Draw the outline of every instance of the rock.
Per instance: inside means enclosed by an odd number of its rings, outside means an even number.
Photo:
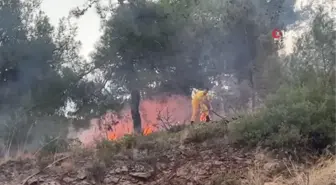
[[[152,171],[148,171],[150,172],[135,172],[128,174],[131,176],[139,178],[147,179],[152,176]]]
[[[121,168],[121,172],[128,172],[128,167],[126,166],[122,166]]]
[[[132,170],[137,172],[142,171],[149,171],[145,166],[140,164],[137,164],[133,166],[132,169]]]
[[[222,165],[224,163],[222,162],[217,160],[212,163],[215,165]]]
[[[204,175],[208,173],[208,171],[200,169],[197,171],[198,176],[199,175]]]
[[[143,150],[133,149],[132,152],[133,159],[141,159],[146,156],[148,156],[148,150]]]
[[[71,162],[67,161],[63,161],[65,162],[62,162],[60,166],[63,172],[68,171],[72,171],[74,167],[74,166]]]
[[[79,170],[77,175],[77,179],[82,180],[86,178],[87,177],[86,173],[87,172],[83,170]]]
[[[268,182],[264,183],[264,185],[280,185],[280,184],[272,182]]]
[[[39,185],[61,185],[59,182],[55,181],[47,181],[49,182],[45,182]]]
[[[269,162],[265,164],[264,164],[263,168],[268,172],[272,172],[277,171],[280,167],[280,163],[276,162]]]
[[[120,178],[115,177],[111,176],[109,177],[108,177],[104,179],[104,183],[108,184],[113,183],[117,184],[120,180]]]
[[[39,184],[43,183],[45,181],[38,178],[34,177],[30,179],[27,181],[27,183],[28,185]]]
[[[128,172],[129,171],[127,166],[121,166],[123,167],[116,168],[116,169],[111,171],[110,173],[114,174],[115,173],[121,173]]]
[[[80,182],[76,182],[77,184],[75,185],[90,185],[92,184],[86,181],[82,181]]]
[[[122,181],[124,182],[119,182],[118,185],[133,185],[135,184],[129,181]]]
[[[184,177],[188,175],[189,174],[189,170],[185,168],[181,167],[182,168],[178,168],[176,172],[176,175],[179,177]]]
[[[62,179],[64,180],[63,181],[67,183],[69,183],[75,181],[75,179],[74,178],[66,177]]]
[[[167,164],[163,163],[157,163],[156,165],[157,169],[162,170],[166,169],[168,167]]]

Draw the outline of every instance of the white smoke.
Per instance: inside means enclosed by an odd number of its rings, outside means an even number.
[[[336,13],[335,8],[336,8],[335,4],[335,0],[297,0],[294,6],[294,12],[300,12],[300,19],[299,19],[293,24],[291,24],[286,27],[286,32],[285,30],[283,38],[284,43],[284,47],[280,52],[280,54],[284,55],[288,55],[292,53],[294,48],[295,43],[300,36],[304,33],[308,31],[310,27],[309,25],[310,25],[314,17],[314,12],[316,12],[319,7],[319,6],[323,6],[328,13],[333,17],[335,18]],[[291,0],[286,0],[289,1],[293,1]]]

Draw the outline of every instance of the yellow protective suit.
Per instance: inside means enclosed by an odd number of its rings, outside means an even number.
[[[205,111],[205,114],[207,111],[209,115],[209,109],[204,102],[204,101],[208,101],[207,96],[207,92],[205,91],[199,90],[195,90],[192,95],[192,114],[191,121],[194,122],[195,122],[201,109]]]

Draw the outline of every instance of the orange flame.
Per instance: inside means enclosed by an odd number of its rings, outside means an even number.
[[[153,134],[153,128],[149,127],[146,127],[143,132],[143,135],[147,136],[151,134],[152,132]]]
[[[203,121],[205,122],[206,121],[207,113],[203,112],[204,113],[201,113],[200,117],[200,121],[204,122]]]
[[[109,140],[116,140],[117,138],[116,133],[112,131],[108,131],[107,134],[108,141]]]
[[[149,100],[142,100],[140,104],[140,110],[141,118],[143,122],[142,126],[143,130],[142,134],[146,136],[163,129],[167,128],[166,122],[171,122],[168,124],[182,124],[190,120],[191,110],[190,101],[191,101],[189,97],[173,95],[174,96],[166,97],[164,101],[160,98],[153,98]],[[79,140],[85,145],[89,145],[94,144],[97,139],[99,140],[103,138],[106,138],[110,140],[116,140],[121,138],[125,135],[134,133],[132,121],[129,108],[125,108],[124,110],[120,112],[121,117],[119,117],[115,114],[111,112],[106,113],[101,119],[93,119],[91,122],[91,127],[88,129],[79,131],[78,135]],[[112,129],[110,131],[104,130],[99,129],[100,122],[103,125],[110,125]],[[162,119],[157,118],[161,117]]]
[[[120,137],[117,136],[117,132],[115,131],[109,131],[108,130],[107,135],[108,140],[114,141],[120,138]],[[145,127],[143,131],[143,135],[147,136],[154,132],[154,129],[152,127],[148,126],[146,127]]]

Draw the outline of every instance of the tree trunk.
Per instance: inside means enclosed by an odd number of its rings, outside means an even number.
[[[133,122],[134,132],[138,134],[140,134],[142,130],[141,125],[141,118],[139,110],[140,100],[140,91],[138,90],[132,90],[131,93],[131,114]]]
[[[250,25],[249,29],[249,33],[247,30],[247,27],[245,27],[245,38],[249,51],[248,49],[249,55],[249,59],[251,60],[249,68],[249,79],[251,86],[252,92],[251,96],[252,104],[252,111],[254,111],[256,102],[256,92],[255,83],[255,79],[256,57],[256,45],[255,43],[257,39],[254,35],[254,27]],[[250,41],[249,39],[250,37]]]

